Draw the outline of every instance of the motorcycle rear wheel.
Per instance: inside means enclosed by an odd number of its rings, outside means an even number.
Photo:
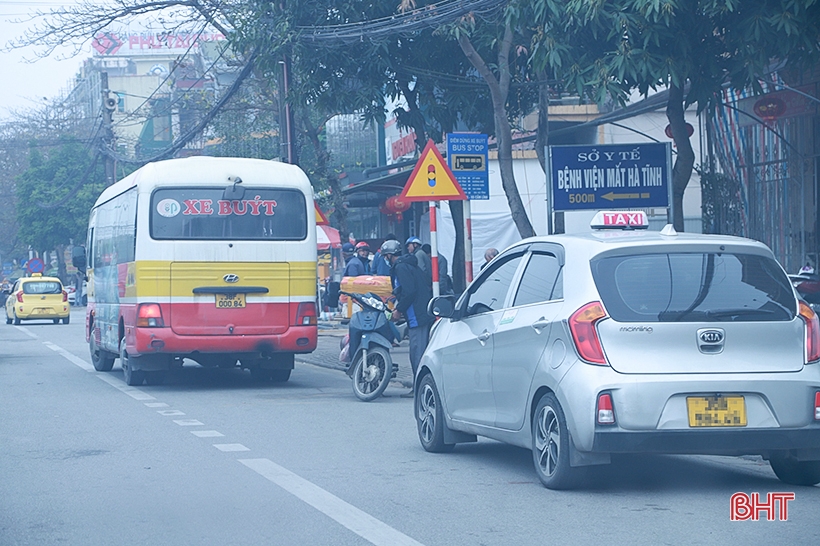
[[[384,347],[375,346],[366,351],[367,359],[366,365],[360,353],[355,363],[352,374],[354,394],[362,401],[369,402],[374,400],[383,394],[389,383],[392,373],[393,364],[389,353]]]

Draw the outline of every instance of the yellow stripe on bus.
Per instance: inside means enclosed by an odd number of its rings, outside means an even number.
[[[126,286],[126,297],[148,298],[153,297],[192,297],[194,288],[206,286],[238,287],[243,286],[260,286],[268,289],[267,297],[307,296],[316,297],[316,262],[289,262],[285,263],[249,262],[180,262],[158,261],[138,261],[129,264]],[[236,283],[228,283],[223,280],[225,274],[235,274],[240,278]],[[173,269],[173,282],[170,280]]]

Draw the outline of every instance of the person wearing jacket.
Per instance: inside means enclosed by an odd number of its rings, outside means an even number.
[[[402,255],[401,244],[397,241],[385,241],[381,248],[381,253],[391,265],[391,281],[393,288],[393,293],[397,300],[396,311],[405,317],[408,325],[409,339],[409,353],[414,379],[416,374],[421,357],[427,345],[429,337],[429,328],[434,318],[427,311],[427,307],[432,295],[430,286],[427,280],[427,274],[418,267],[416,257],[412,254]],[[401,396],[406,397],[413,397],[413,390]]]
[[[375,254],[370,265],[370,274],[380,276],[390,276],[390,265],[381,253],[381,248]],[[385,241],[390,240],[396,240],[396,236],[390,232],[385,238]]]
[[[416,258],[418,267],[425,273],[428,279],[428,283],[432,288],[432,272],[431,259],[422,249],[422,243],[418,237],[409,237],[405,244],[408,253],[414,255]]]
[[[369,246],[366,242],[362,241],[356,244],[355,250],[356,254],[348,261],[343,273],[343,276],[348,277],[353,277],[367,275],[369,271],[369,260],[368,258],[370,250]]]

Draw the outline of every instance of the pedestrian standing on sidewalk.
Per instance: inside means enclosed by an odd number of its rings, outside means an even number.
[[[432,295],[430,287],[427,281],[427,275],[418,266],[416,258],[413,254],[402,255],[402,249],[399,241],[386,241],[381,248],[381,252],[391,265],[391,281],[393,288],[393,293],[397,298],[396,311],[406,318],[409,334],[409,354],[414,380],[423,353],[427,345],[429,337],[429,329],[434,317],[427,313],[427,307]],[[401,397],[413,397],[413,389],[408,393]]]
[[[432,288],[432,274],[431,257],[422,250],[422,241],[417,237],[409,237],[405,244],[408,253],[414,255],[418,266],[426,275],[428,279],[428,282]]]

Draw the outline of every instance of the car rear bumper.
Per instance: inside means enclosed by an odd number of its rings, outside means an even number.
[[[129,354],[139,355],[150,354],[167,354],[183,356],[195,353],[269,353],[274,352],[307,353],[314,351],[317,344],[317,326],[291,326],[285,333],[276,335],[212,335],[204,336],[178,335],[170,328],[133,328],[125,340]]]
[[[64,311],[48,310],[36,313],[32,311],[18,311],[15,312],[18,319],[25,320],[32,320],[41,319],[48,320],[56,318],[64,318],[68,317],[70,313],[68,310]]]
[[[592,451],[608,453],[656,453],[733,455],[766,454],[773,451],[794,450],[815,450],[820,456],[820,423],[816,426],[799,429],[714,430],[680,431],[647,431],[633,432],[620,430],[604,431],[600,430],[595,433]]]

